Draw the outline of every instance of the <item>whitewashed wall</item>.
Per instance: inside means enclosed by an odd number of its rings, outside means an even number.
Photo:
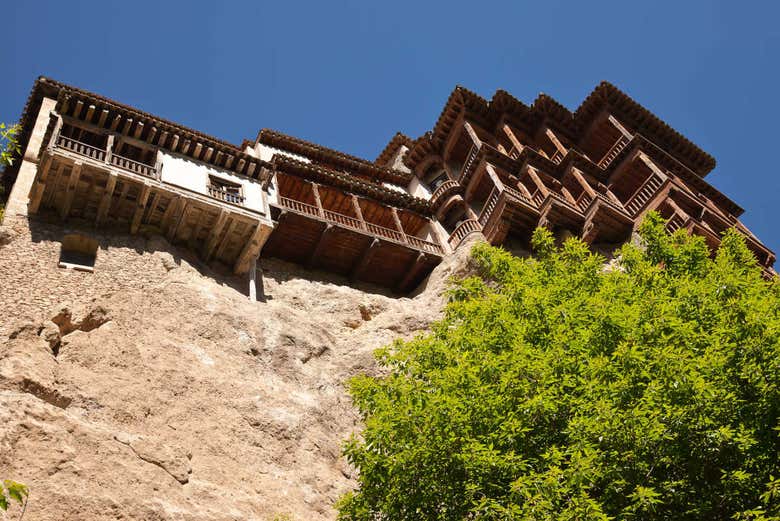
[[[241,185],[245,199],[244,207],[262,214],[267,214],[267,209],[264,205],[261,183],[251,179],[195,161],[191,159],[169,154],[165,152],[160,152],[162,160],[162,169],[161,180],[166,183],[208,196],[207,188],[210,176]]]

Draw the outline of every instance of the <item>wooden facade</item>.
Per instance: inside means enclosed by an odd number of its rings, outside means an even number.
[[[703,180],[715,160],[610,84],[601,84],[574,113],[543,94],[529,107],[500,90],[488,101],[460,87],[453,91],[433,129],[416,141],[397,133],[375,161],[369,161],[264,128],[254,140],[235,146],[99,96],[41,77],[36,83],[23,115],[23,161],[35,164],[34,177],[25,182],[21,174],[13,189],[29,192],[28,214],[45,213],[63,220],[73,219],[136,233],[145,228],[163,234],[171,242],[195,250],[206,262],[217,261],[253,277],[257,256],[273,256],[406,293],[416,287],[444,257],[454,251],[470,234],[482,234],[491,244],[527,243],[535,227],[544,226],[563,236],[578,235],[591,244],[618,244],[628,239],[646,212],[654,209],[666,218],[669,232],[682,228],[704,237],[714,249],[726,228],[738,229],[768,274],[776,257],[736,219],[743,210]],[[23,170],[17,165],[10,179]]]

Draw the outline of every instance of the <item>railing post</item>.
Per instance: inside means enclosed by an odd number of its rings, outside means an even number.
[[[107,140],[105,160],[105,164],[111,164],[111,160],[113,153],[114,135],[109,133]]]
[[[366,223],[361,210],[357,196],[353,194],[350,194],[354,210],[360,223],[361,230],[367,230]]]
[[[390,207],[393,218],[396,226],[398,230],[401,235],[401,240],[406,243],[409,242],[404,230],[397,211],[396,207]]]
[[[311,183],[312,190],[317,208],[319,216],[324,219],[325,218],[324,211],[321,200],[317,183]]]
[[[50,150],[57,146],[57,142],[59,138],[63,124],[63,120],[62,115],[56,114],[56,121],[55,126],[53,130],[52,135],[49,146]]]

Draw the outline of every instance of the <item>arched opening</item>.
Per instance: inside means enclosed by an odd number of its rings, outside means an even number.
[[[97,254],[98,244],[96,240],[80,234],[69,234],[64,236],[61,245],[61,252],[58,266],[62,268],[69,268],[82,271],[93,272]]]

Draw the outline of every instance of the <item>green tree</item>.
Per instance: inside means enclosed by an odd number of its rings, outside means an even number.
[[[25,508],[26,506],[26,502],[29,495],[29,488],[22,484],[11,480],[4,480],[0,489],[0,510],[7,511],[9,505],[12,501],[16,501]],[[20,519],[24,512],[23,509]]]
[[[386,370],[383,377],[358,376],[350,382],[351,393],[366,425],[363,432],[346,443],[345,455],[360,470],[358,490],[343,497],[338,507],[340,520],[727,520],[780,521],[780,283],[765,280],[739,233],[728,231],[714,259],[702,239],[679,231],[667,236],[662,218],[653,214],[641,225],[642,246],[625,245],[612,265],[575,238],[557,247],[548,231],[538,229],[532,238],[537,257],[525,260],[486,245],[472,251],[480,274],[455,283],[443,318],[427,335],[380,350],[377,357]]]
[[[0,174],[1,177],[4,173],[6,167],[11,166],[15,158],[21,154],[21,150],[18,140],[18,136],[21,130],[21,125],[17,124],[9,126],[4,123],[0,122],[0,166],[3,170]],[[0,222],[2,222],[4,212],[5,194],[5,184],[0,176]]]

